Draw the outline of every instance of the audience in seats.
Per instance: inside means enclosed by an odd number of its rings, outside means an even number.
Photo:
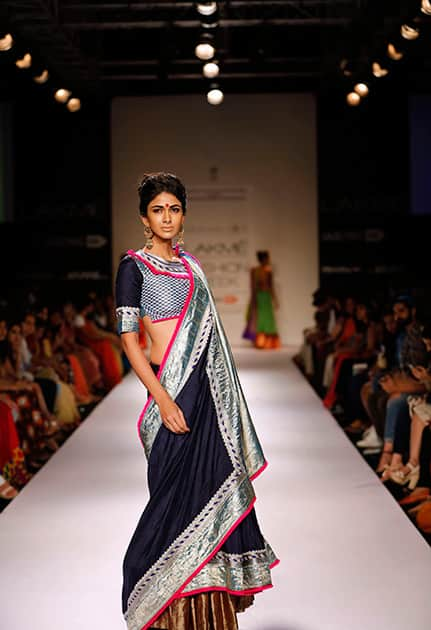
[[[294,359],[321,398],[323,403],[331,412],[388,489],[426,534],[431,534],[430,504],[431,470],[431,316],[418,312],[415,300],[409,295],[401,294],[386,300],[349,295],[343,299],[319,288],[313,295],[315,310],[313,327],[305,329],[303,344],[299,353]]]
[[[68,300],[61,304],[33,306],[30,300],[21,305],[21,314],[16,317],[16,304],[9,309],[6,303],[0,318],[0,511],[8,504],[80,424],[97,403],[121,378],[127,366],[122,357],[116,332],[112,296],[105,298],[92,294],[83,300],[75,302]]]

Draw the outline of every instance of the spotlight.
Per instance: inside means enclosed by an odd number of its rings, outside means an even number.
[[[6,33],[1,37],[0,38],[0,51],[2,52],[7,51],[11,49],[14,43],[12,35],[10,33]]]
[[[418,29],[407,24],[403,24],[401,27],[401,34],[403,38],[411,41],[417,39],[419,36],[419,29]]]
[[[65,89],[61,88],[62,89],[59,89],[55,92],[54,97],[59,103],[66,103],[69,99],[71,95],[71,92]]]
[[[211,29],[217,27],[219,22],[219,14],[217,4],[216,2],[211,2],[207,3],[198,3],[197,9],[201,16],[201,24],[204,29]]]
[[[203,72],[204,76],[210,79],[216,78],[219,75],[220,69],[217,63],[215,62],[207,62],[203,67]]]
[[[197,10],[201,15],[206,16],[210,16],[217,12],[217,2],[213,1],[209,1],[211,2],[197,2],[197,7],[196,5]]]
[[[208,61],[214,57],[215,52],[215,48],[213,44],[214,38],[209,32],[202,34],[199,42],[195,49],[195,56],[204,61]]]
[[[33,81],[37,83],[38,84],[43,84],[47,82],[49,78],[49,73],[47,69],[38,68],[40,69],[36,70],[40,73],[33,76]]]
[[[381,67],[379,63],[377,62],[373,62],[372,65],[372,72],[375,77],[379,78],[383,77],[387,75],[389,71],[386,69]]]
[[[223,93],[218,87],[219,86],[211,86],[210,90],[207,94],[207,99],[209,104],[214,105],[219,105],[223,102],[224,98],[224,94]]]
[[[80,99],[76,98],[70,98],[66,106],[70,112],[75,112],[81,109],[81,104]]]
[[[26,53],[22,58],[23,59],[18,59],[15,63],[18,68],[22,69],[26,69],[30,67],[32,62],[32,58],[30,53]]]
[[[356,106],[360,104],[361,100],[361,99],[360,95],[355,92],[349,92],[351,93],[347,94],[346,98],[348,105],[352,106]]]
[[[428,0],[422,0],[422,2],[421,11],[425,14],[429,16],[431,16],[431,2]]]
[[[358,94],[361,97],[365,97],[369,94],[369,90],[368,85],[362,82],[358,83],[354,86],[354,92]]]
[[[397,61],[403,58],[404,54],[401,52],[396,50],[395,46],[391,43],[389,43],[387,49],[388,56],[393,60]]]

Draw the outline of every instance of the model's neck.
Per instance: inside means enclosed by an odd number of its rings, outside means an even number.
[[[149,251],[153,254],[169,260],[176,254],[173,247],[172,241],[165,241],[159,242],[154,239],[153,246]]]

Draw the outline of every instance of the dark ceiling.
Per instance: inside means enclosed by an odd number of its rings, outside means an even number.
[[[376,59],[390,70],[388,81],[396,80],[410,90],[428,90],[431,61],[431,17],[421,12],[421,0],[309,0],[247,1],[225,0],[218,2],[219,24],[212,31],[215,36],[216,54],[221,70],[218,82],[225,92],[316,91],[330,87],[348,89],[348,83],[358,79],[372,80],[371,63]],[[202,75],[202,62],[195,57],[194,50],[203,29],[196,2],[148,1],[123,2],[116,0],[81,2],[74,0],[2,0],[0,10],[0,31],[13,33],[17,45],[7,53],[0,53],[0,90],[26,90],[25,72],[14,67],[14,57],[30,49],[35,60],[49,68],[52,84],[70,88],[84,99],[104,99],[115,95],[205,92],[209,82]],[[415,41],[407,41],[400,36],[400,25],[406,21],[419,28],[422,35]],[[401,61],[390,61],[385,49],[389,40],[406,53]],[[344,58],[352,62],[353,75],[345,78],[339,64]]]

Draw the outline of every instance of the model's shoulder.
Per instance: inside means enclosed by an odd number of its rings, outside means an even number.
[[[119,269],[124,269],[129,267],[131,268],[136,266],[132,250],[128,250],[128,251],[122,254],[120,260],[119,265]]]
[[[184,250],[181,249],[179,252],[179,256],[195,262],[199,267],[202,267],[202,265],[199,259],[193,254],[188,251]]]
[[[141,266],[138,259],[133,251],[129,250],[128,252],[124,253],[118,265],[117,278],[132,278],[142,276]]]

